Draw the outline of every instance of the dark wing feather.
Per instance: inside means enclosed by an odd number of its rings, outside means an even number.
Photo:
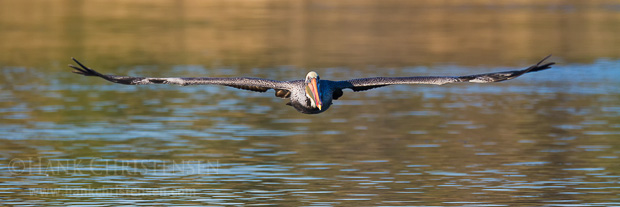
[[[70,65],[68,66],[74,69],[74,73],[86,76],[96,76],[111,82],[122,84],[133,85],[158,84],[173,84],[185,86],[186,85],[220,85],[258,92],[264,92],[270,89],[275,89],[281,91],[286,91],[290,90],[291,85],[287,82],[256,78],[237,77],[233,78],[221,78],[199,77],[175,77],[165,78],[143,77],[120,76],[112,75],[104,75],[92,69],[85,66],[74,58],[72,58],[80,67]]]
[[[553,62],[543,64],[544,61],[550,57],[549,55],[536,64],[522,70],[518,70],[481,74],[461,76],[427,76],[405,77],[379,77],[355,79],[343,81],[338,81],[337,85],[339,89],[349,88],[355,91],[362,91],[384,86],[398,84],[433,84],[440,85],[448,83],[468,82],[481,83],[498,82],[513,79],[526,73],[539,71],[549,69],[551,65],[556,64]]]

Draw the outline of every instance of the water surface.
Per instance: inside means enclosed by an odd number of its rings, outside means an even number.
[[[566,205],[597,206],[620,205],[620,148],[620,89],[619,12],[617,3],[601,1],[546,5],[542,3],[462,4],[429,1],[376,3],[363,1],[340,3],[319,2],[291,3],[280,1],[239,2],[219,1],[104,2],[90,1],[0,1],[0,40],[0,71],[0,197],[5,205],[171,205],[400,206],[443,206]],[[440,86],[391,86],[360,93],[347,91],[326,113],[304,116],[271,93],[257,93],[216,86],[126,86],[74,75],[66,66],[73,56],[101,72],[145,76],[250,76],[283,80],[302,79],[309,69],[318,71],[324,79],[336,80],[374,76],[444,75],[482,73],[526,67],[552,52],[557,65],[552,69],[496,84],[456,84]]]

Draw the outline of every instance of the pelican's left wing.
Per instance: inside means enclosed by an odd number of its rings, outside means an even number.
[[[343,81],[337,81],[336,84],[339,89],[351,88],[354,91],[362,91],[384,86],[398,84],[433,84],[440,85],[449,83],[468,82],[481,83],[498,82],[513,79],[526,73],[539,71],[547,69],[555,63],[553,62],[542,64],[546,59],[550,57],[549,55],[536,64],[522,70],[518,70],[481,74],[461,76],[425,76],[403,77],[379,77],[355,79]]]
[[[74,58],[72,58],[80,67],[70,65],[68,66],[74,69],[74,73],[86,76],[96,76],[111,82],[122,84],[133,85],[158,84],[173,84],[185,86],[188,85],[220,85],[259,92],[264,92],[270,89],[276,90],[276,96],[284,98],[289,96],[291,84],[285,81],[278,81],[266,79],[242,77],[224,78],[200,77],[170,77],[166,78],[148,77],[117,76],[115,75],[105,75],[85,66]]]

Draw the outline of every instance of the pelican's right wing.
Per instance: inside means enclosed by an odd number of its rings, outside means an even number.
[[[526,73],[539,71],[547,69],[555,63],[553,62],[542,64],[546,59],[550,57],[549,55],[536,64],[522,70],[518,70],[481,74],[461,76],[425,76],[403,77],[379,77],[355,79],[335,82],[339,89],[349,88],[355,91],[362,91],[384,86],[398,84],[433,84],[440,85],[450,83],[466,82],[483,83],[498,82],[513,79]]]
[[[173,84],[185,86],[188,85],[220,85],[259,92],[264,92],[270,89],[276,90],[276,96],[284,98],[290,96],[290,88],[292,87],[290,83],[285,81],[278,81],[266,79],[241,77],[225,78],[199,77],[168,77],[164,78],[152,77],[137,77],[127,76],[105,75],[85,66],[74,58],[72,58],[80,67],[70,65],[68,66],[76,70],[71,72],[86,76],[94,76],[99,77],[108,81],[121,84],[132,85],[159,84]]]

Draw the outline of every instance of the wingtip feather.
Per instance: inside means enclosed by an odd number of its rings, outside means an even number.
[[[552,56],[552,54],[549,54],[549,55],[545,57],[536,64],[537,65],[539,65]]]
[[[77,63],[80,67],[70,64],[67,65],[71,68],[74,69],[72,72],[78,74],[86,76],[98,76],[102,77],[104,76],[100,74],[94,70],[87,67],[73,57],[71,57],[72,60]]]

